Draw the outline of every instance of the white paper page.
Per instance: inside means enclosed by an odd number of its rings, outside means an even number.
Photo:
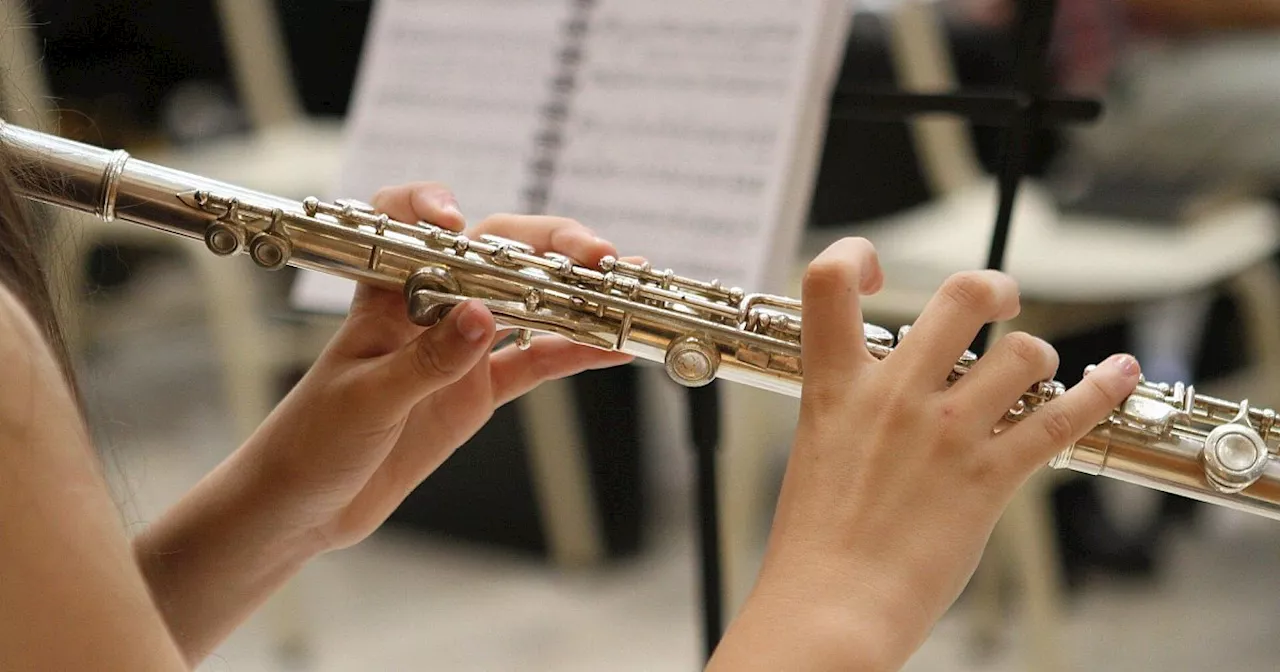
[[[645,256],[659,268],[671,268],[681,275],[760,291],[777,281],[776,269],[790,265],[795,246],[777,250],[777,241],[795,241],[779,227],[802,227],[812,181],[791,182],[798,152],[817,159],[810,145],[821,142],[823,124],[815,128],[810,110],[825,109],[834,72],[831,24],[848,15],[847,1],[805,0],[783,3],[776,0],[601,0],[591,19],[578,91],[573,101],[548,211],[580,220],[617,245],[621,254]],[[843,44],[843,28],[834,37]]]
[[[807,209],[811,179],[798,179],[817,158],[812,145],[821,142],[821,128],[813,127],[815,106],[825,109],[838,50],[830,45],[832,21],[840,25],[834,39],[842,39],[848,0],[600,0],[587,13],[583,60],[575,73],[577,86],[564,101],[570,113],[560,130],[563,146],[554,154],[547,214],[575,217],[617,244],[622,255],[641,255],[680,274],[761,291],[776,280],[767,273],[790,266],[797,230]],[[382,0],[376,7],[349,120],[349,141],[337,195],[368,199],[380,186],[424,179],[447,182],[472,222],[495,212],[519,211],[532,181],[537,134],[549,130],[542,109],[553,101],[551,79],[563,71],[564,23],[572,15],[571,3],[547,0]],[[345,312],[354,283],[306,272],[294,287],[294,304],[303,309]]]
[[[342,170],[333,196],[369,201],[380,187],[424,180],[448,184],[471,222],[497,212],[515,212],[522,206],[521,190],[528,181],[528,168],[553,77],[559,66],[556,55],[561,44],[569,4],[562,0],[380,0],[374,5],[348,119]],[[327,312],[346,312],[354,289],[354,282],[304,270],[293,287],[292,302],[299,309]]]

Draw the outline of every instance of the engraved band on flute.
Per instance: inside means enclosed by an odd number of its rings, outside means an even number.
[[[87,213],[107,221],[126,221],[203,242],[214,255],[246,254],[263,269],[303,268],[404,291],[410,321],[429,328],[453,306],[467,299],[482,299],[501,327],[518,329],[517,345],[527,347],[534,332],[551,334],[593,347],[621,351],[662,364],[673,381],[692,387],[723,379],[796,397],[801,391],[801,302],[793,298],[753,293],[611,258],[592,269],[555,253],[539,254],[523,243],[490,236],[472,239],[427,223],[397,222],[356,201],[292,200],[253,191],[129,157],[123,150],[108,150],[0,121],[0,140],[18,168],[14,176],[20,193],[28,199]],[[1276,412],[1195,393],[1193,387],[1143,381],[1132,395],[1080,441],[1060,452],[1048,466],[1108,477],[1280,520],[1280,461],[1276,461]],[[1031,387],[1006,417],[1015,422],[1064,392],[1064,385],[1050,379]],[[870,323],[863,329],[869,351],[880,359],[888,355],[909,327],[895,335]],[[964,374],[976,358],[967,352],[953,369],[952,382]]]

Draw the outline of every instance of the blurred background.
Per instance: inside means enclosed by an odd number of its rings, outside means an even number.
[[[388,525],[366,543],[319,559],[200,669],[207,670],[685,670],[698,668],[700,652],[692,467],[682,396],[644,366],[582,375],[531,403],[510,405],[409,499]],[[1280,35],[1262,1],[1213,11],[1193,1],[1063,2],[1050,53],[1056,88],[1103,99],[1109,113],[1097,125],[1039,132],[1023,198],[1044,206],[1052,259],[1022,259],[1030,309],[1022,327],[1049,338],[1061,353],[1059,380],[1072,385],[1087,366],[1121,349],[1136,352],[1152,380],[1184,380],[1225,398],[1280,405],[1276,190],[1280,169]],[[357,0],[154,2],[131,0],[7,0],[0,50],[12,80],[7,109],[46,100],[51,124],[65,135],[282,195],[325,193],[338,170],[341,137],[373,3]],[[1054,473],[1031,485],[1021,505],[1044,515],[998,533],[978,578],[911,664],[913,670],[1271,670],[1280,658],[1280,527],[1268,521],[1120,484]],[[145,525],[227,454],[304,371],[340,318],[296,311],[287,299],[295,274],[205,263],[203,247],[133,231],[65,232],[57,272],[74,293],[75,341],[95,431],[129,524]],[[982,250],[995,205],[990,183],[1006,148],[999,127],[836,119],[827,127],[799,265],[835,236],[886,231],[976,231]],[[855,3],[837,88],[1006,87],[1014,81],[1009,7],[996,0]],[[782,408],[773,434],[750,446],[724,447],[753,452],[747,480],[726,482],[727,519],[731,593],[749,585],[786,455],[789,406]],[[533,458],[547,418],[572,418],[583,450],[577,474],[549,473]],[[545,492],[577,477],[585,486],[591,553],[577,554]],[[868,318],[891,328],[907,323],[919,305],[905,286]],[[277,105],[244,72],[282,73],[292,88]],[[907,237],[883,248],[889,277],[900,244],[906,270],[924,264]],[[724,425],[745,421],[763,401],[733,397],[724,406]],[[921,65],[921,45],[942,46],[931,65]],[[530,417],[563,406],[573,413]]]

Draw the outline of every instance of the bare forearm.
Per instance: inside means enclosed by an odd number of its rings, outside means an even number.
[[[892,663],[893,655],[888,644],[877,636],[876,631],[883,624],[851,621],[848,614],[800,608],[789,609],[763,605],[747,607],[726,633],[707,667],[706,672],[762,672],[786,669],[800,669],[818,672],[886,672],[897,668]]]
[[[273,503],[267,499],[271,490],[258,486],[259,478],[235,456],[208,476],[158,521],[134,540],[134,552],[151,592],[186,660],[194,666],[207,656],[311,558],[319,552],[319,546],[313,540],[284,533],[290,528],[273,519]]]
[[[801,669],[816,672],[889,672],[902,667],[927,635],[933,621],[912,608],[911,597],[874,572],[832,571],[820,564],[792,560],[777,565],[786,568],[786,575],[765,569],[760,580],[722,640],[706,670],[710,672],[760,672],[784,669]]]
[[[1142,17],[1174,29],[1191,31],[1212,30],[1266,30],[1280,27],[1280,0],[1126,0],[1127,6]]]

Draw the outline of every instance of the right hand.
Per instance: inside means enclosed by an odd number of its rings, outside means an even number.
[[[905,339],[881,362],[865,346],[859,296],[878,291],[883,278],[873,247],[863,239],[845,239],[827,248],[809,267],[803,284],[804,328],[802,355],[805,374],[799,422],[761,575],[745,609],[744,628],[765,627],[776,638],[783,628],[795,628],[792,652],[812,648],[825,631],[840,647],[859,647],[855,655],[875,669],[896,669],[908,659],[969,581],[997,520],[1020,486],[1056,453],[1081,438],[1134,390],[1140,375],[1136,361],[1128,355],[1113,356],[1073,388],[1011,427],[1001,421],[1027,388],[1056,374],[1058,355],[1046,342],[1021,332],[1001,337],[961,380],[948,387],[947,375],[985,323],[1011,319],[1019,312],[1018,287],[1009,276],[993,271],[962,272],[950,278],[931,300]]]

